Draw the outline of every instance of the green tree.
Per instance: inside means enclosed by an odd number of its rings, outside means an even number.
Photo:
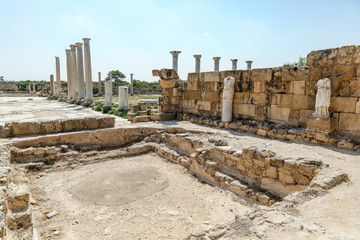
[[[307,65],[307,61],[306,57],[301,57],[300,55],[299,60],[298,62],[291,63],[287,63],[282,66],[284,67],[306,67]]]
[[[109,80],[110,76],[110,73],[112,73],[112,78],[111,80],[115,82],[115,86],[121,86],[128,85],[129,83],[123,80],[126,78],[125,74],[124,74],[118,70],[111,70],[113,71],[109,71],[106,78],[105,79],[105,80]]]

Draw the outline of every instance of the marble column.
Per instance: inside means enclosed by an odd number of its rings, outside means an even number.
[[[79,98],[79,94],[77,86],[78,77],[77,70],[76,53],[76,49],[75,45],[70,45],[70,69],[71,69],[70,73],[72,84],[72,91],[73,99],[77,99],[76,100]]]
[[[173,55],[173,64],[172,68],[176,71],[177,74],[178,72],[178,55],[182,52],[180,51],[173,51],[169,52]]]
[[[118,88],[119,104],[119,110],[128,109],[129,109],[128,92],[128,87],[123,86],[119,86]]]
[[[60,64],[59,57],[55,57],[56,61],[56,83],[55,96],[59,97],[60,95],[61,88],[60,71]]]
[[[237,65],[238,59],[231,59],[232,63],[232,70],[237,70]]]
[[[36,92],[36,85],[37,84],[33,83],[33,92]]]
[[[29,93],[31,93],[31,84],[29,82],[28,86],[29,90]]]
[[[214,71],[217,72],[219,71],[219,64],[221,57],[215,57],[213,58],[214,62]]]
[[[98,72],[98,94],[102,94],[102,90],[101,79],[101,72]]]
[[[131,73],[130,76],[131,83],[129,84],[131,84],[130,87],[130,95],[132,96],[134,94],[133,89],[133,75],[135,74]]]
[[[105,102],[104,106],[107,107],[112,107],[112,98],[113,100],[112,91],[112,73],[110,73],[109,78],[109,80],[105,82]]]
[[[192,55],[194,56],[196,60],[195,67],[195,73],[200,73],[201,58],[202,55]]]
[[[225,122],[230,122],[232,119],[233,104],[233,100],[234,90],[235,80],[233,77],[229,76],[224,79],[223,99],[222,110],[222,121]]]
[[[78,100],[86,98],[85,97],[85,92],[84,73],[84,67],[83,60],[82,43],[76,43],[75,45],[76,49],[77,65],[77,85],[78,93],[79,95]]]
[[[245,61],[247,64],[247,70],[251,70],[252,69],[252,65],[251,67],[253,61]]]
[[[93,99],[93,93],[92,78],[91,59],[90,50],[90,46],[89,44],[90,38],[83,38],[84,44],[84,50],[85,70],[85,89],[86,89],[85,93],[85,97],[86,103],[91,103]]]
[[[50,93],[48,94],[53,95],[54,93],[54,77],[52,73],[50,76]]]
[[[72,83],[70,73],[71,72],[70,65],[70,49],[66,49],[65,52],[66,50],[66,62],[67,78],[67,85],[68,97],[68,101],[69,101],[73,98],[72,93]]]

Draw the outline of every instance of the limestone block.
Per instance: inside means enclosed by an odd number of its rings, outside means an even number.
[[[335,130],[336,126],[336,120],[333,118],[323,118],[313,117],[311,116],[307,118],[306,123],[308,128],[317,130],[329,132],[333,132]]]
[[[201,91],[189,90],[188,90],[184,92],[184,99],[187,100],[200,100],[201,98]]]
[[[173,88],[173,96],[176,97],[182,97],[183,91],[183,89],[179,88]]]
[[[36,148],[34,151],[34,155],[38,157],[43,157],[45,153],[45,149],[43,148]]]
[[[360,114],[342,113],[340,113],[339,122],[339,129],[350,131],[360,131]]]
[[[264,120],[265,116],[265,111],[266,107],[265,106],[261,106],[260,105],[256,106],[256,119],[260,120]]]
[[[175,113],[159,113],[161,114],[156,114],[151,116],[151,119],[154,121],[170,121],[175,119],[176,115]]]
[[[185,90],[196,91],[199,89],[199,82],[197,81],[187,81],[186,84]]]
[[[211,102],[209,101],[202,101],[200,100],[196,102],[197,108],[198,110],[211,111]]]
[[[266,68],[262,69],[255,69],[251,71],[251,80],[255,82],[256,81],[263,81],[270,82],[272,78],[272,74],[273,70],[270,68]]]
[[[223,79],[224,79],[229,76],[233,77],[235,80],[235,82],[239,82],[241,78],[242,70],[227,70],[225,71],[221,71],[220,74],[220,78]]]
[[[175,70],[173,69],[162,69],[160,70],[152,70],[153,77],[154,76],[159,76],[161,80],[162,79],[164,80],[171,79],[179,79],[179,77]]]
[[[235,92],[234,95],[233,102],[236,103],[251,103],[250,96],[250,92]]]
[[[304,95],[305,93],[305,81],[292,81],[290,87],[290,92],[297,95]]]
[[[188,73],[188,76],[187,81],[196,82],[198,82],[200,79],[200,74],[198,73]]]
[[[264,105],[266,104],[266,100],[267,98],[266,93],[250,93],[250,99],[252,104],[259,105]]]
[[[355,113],[357,98],[347,97],[331,97],[330,102],[330,111],[340,112]]]
[[[159,84],[161,88],[171,88],[178,87],[179,85],[178,80],[174,79],[170,80],[159,80]]]
[[[301,123],[306,123],[307,118],[308,118],[310,115],[311,117],[314,112],[314,110],[300,110],[299,121]]]
[[[298,71],[293,69],[295,68],[283,68],[282,71],[282,81],[287,82],[294,81],[296,77],[297,72]]]
[[[295,81],[309,81],[310,79],[310,70],[309,68],[299,67],[297,70],[295,78]]]
[[[38,122],[13,122],[12,125],[13,131],[13,135],[17,136],[26,135],[37,135],[41,134],[41,124]]]
[[[350,86],[350,96],[355,97],[360,97],[360,80],[353,80],[355,81],[350,81],[349,88]]]
[[[338,51],[335,59],[335,63],[341,65],[350,64],[354,63],[353,62],[354,55],[356,51],[356,46],[354,45],[350,45],[352,46],[345,46],[338,48]]]
[[[207,101],[216,102],[220,100],[220,96],[219,92],[202,92],[201,95],[201,99],[205,101]]]
[[[356,78],[357,76],[357,80],[360,80],[360,65],[359,63],[356,67],[356,72],[357,74]],[[359,57],[360,59],[360,56]]]
[[[207,92],[216,92],[218,88],[217,87],[218,83],[208,82],[207,83],[203,83],[201,87],[201,90]]]
[[[205,73],[201,73],[200,77],[200,81],[203,82],[220,82],[223,80],[220,77],[220,72],[203,72]]]
[[[277,97],[277,106],[280,108],[285,108],[304,109],[314,109],[315,107],[315,96],[301,95],[282,94],[278,94]]]
[[[273,166],[269,166],[269,167],[266,171],[266,176],[270,177],[274,179],[278,178],[278,173],[277,168]]]
[[[233,106],[233,110],[234,114],[242,115],[245,116],[249,116],[254,117],[256,113],[256,105],[252,104],[234,104]]]
[[[359,99],[356,104],[356,108],[355,112],[356,114],[360,114],[360,99]]]
[[[290,109],[288,108],[279,108],[275,105],[271,105],[269,113],[269,118],[272,120],[277,120],[287,122],[289,121],[290,111]]]
[[[305,88],[307,89],[305,91],[306,95],[316,95],[317,89],[317,81],[307,81],[306,84]]]
[[[356,52],[354,53],[353,62],[355,64],[360,64],[360,46],[356,46]]]
[[[254,84],[254,93],[261,93],[266,91],[266,87],[265,82],[261,81],[255,81]]]
[[[338,49],[336,48],[332,48],[334,49],[327,49],[323,50],[315,51],[310,52],[307,56],[307,65],[310,66],[330,66],[334,64],[336,55],[337,55]]]
[[[335,65],[333,68],[333,72],[332,76],[328,76],[333,80],[337,80],[339,81],[346,80],[351,80],[356,77],[356,66],[354,65]]]
[[[311,68],[310,66],[309,72],[310,76],[309,77],[310,79],[309,80],[313,81],[317,81],[322,78],[321,74],[322,72],[322,68],[319,66],[312,66]]]

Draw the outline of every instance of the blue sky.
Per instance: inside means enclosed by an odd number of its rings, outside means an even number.
[[[66,80],[65,50],[71,44],[82,41],[82,37],[90,37],[93,81],[97,81],[97,72],[102,72],[103,78],[109,70],[120,69],[129,79],[130,73],[134,73],[134,78],[147,81],[158,80],[150,74],[152,69],[171,68],[172,58],[169,51],[176,50],[183,51],[179,56],[179,76],[186,80],[188,72],[193,72],[195,65],[194,54],[202,54],[201,71],[213,71],[213,56],[221,56],[220,70],[232,69],[230,59],[239,58],[238,69],[246,69],[245,60],[253,60],[253,68],[274,67],[296,61],[300,55],[306,56],[310,51],[348,45],[360,45],[360,0],[311,0],[300,1],[264,0],[260,1],[224,0],[153,0],[103,1],[84,0],[78,1],[0,0],[0,74],[7,80],[48,80],[50,74],[55,74],[55,56],[60,56],[61,72],[61,79]]]

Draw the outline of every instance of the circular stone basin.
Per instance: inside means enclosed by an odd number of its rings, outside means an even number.
[[[90,174],[78,183],[69,188],[69,192],[81,200],[84,201],[100,205],[119,205],[137,200],[151,195],[169,186],[168,180],[167,176],[154,168],[146,166],[146,168],[138,166],[136,169],[118,169],[100,173]]]

